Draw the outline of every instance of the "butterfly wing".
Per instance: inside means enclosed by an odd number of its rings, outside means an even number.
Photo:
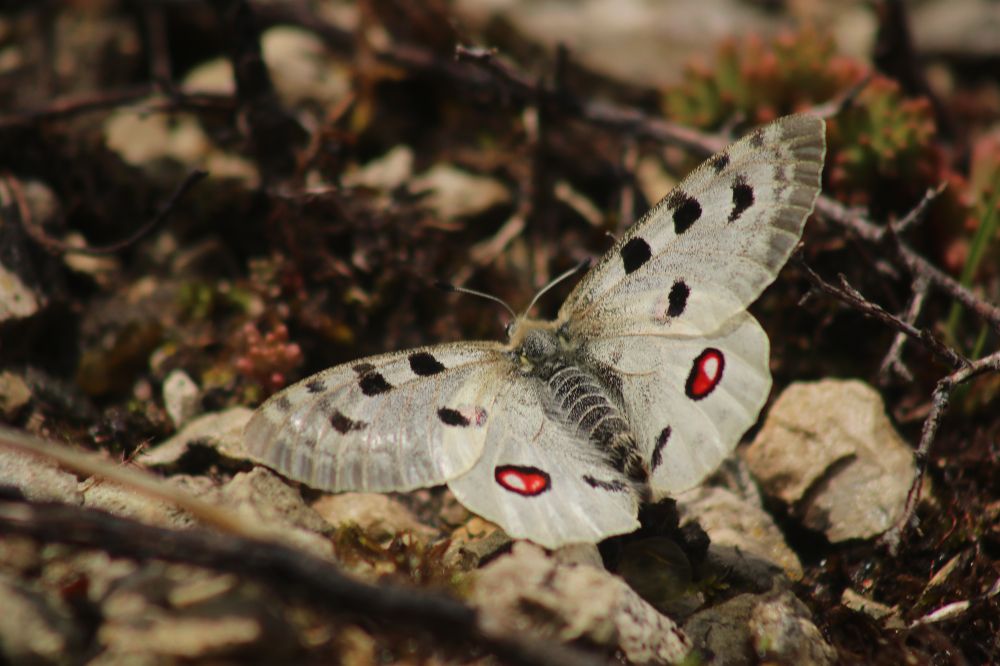
[[[486,426],[486,441],[482,456],[468,472],[448,482],[448,486],[465,507],[499,525],[512,537],[529,539],[546,547],[554,548],[573,543],[594,543],[613,535],[634,531],[639,525],[637,519],[638,497],[625,476],[609,465],[577,430],[550,415],[545,407],[547,400],[543,383],[536,378],[513,373],[493,409],[495,416]]]
[[[745,431],[756,421],[770,390],[771,378],[768,366],[769,342],[766,334],[755,319],[746,312],[740,312],[709,336],[694,338],[642,337],[640,343],[631,339],[602,338],[587,343],[583,351],[593,365],[610,369],[621,382],[620,389],[626,414],[650,472],[649,483],[655,499],[682,491],[697,485],[729,455]]]
[[[786,116],[749,134],[693,171],[665,198],[622,236],[575,288],[560,310],[559,320],[568,336],[577,340],[626,335],[651,335],[692,336],[709,334],[750,303],[771,283],[797,243],[819,192],[825,147],[824,120],[810,115]]]
[[[825,147],[824,121],[809,115],[788,116],[759,129],[703,163],[616,243],[574,290],[560,311],[559,328],[578,348],[585,362],[622,381],[617,391],[650,470],[650,487],[657,496],[690,488],[715,469],[755,421],[770,389],[768,336],[744,309],[775,277],[796,244],[819,191]]]
[[[256,411],[244,430],[244,445],[254,457],[291,478],[323,490],[402,491],[443,483],[469,470],[482,453],[488,426],[498,415],[491,410],[504,383],[497,379],[510,373],[515,367],[504,347],[496,343],[460,342],[371,357],[322,371],[274,395]]]

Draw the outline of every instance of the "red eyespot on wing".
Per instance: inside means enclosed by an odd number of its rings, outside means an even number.
[[[548,490],[551,486],[550,474],[536,467],[526,466],[506,465],[495,467],[495,481],[505,489],[520,495],[531,497],[536,496]]]
[[[694,361],[689,375],[686,382],[685,389],[687,396],[693,400],[700,400],[709,395],[718,385],[722,379],[725,365],[725,359],[723,354],[720,350],[713,348],[706,348]]]

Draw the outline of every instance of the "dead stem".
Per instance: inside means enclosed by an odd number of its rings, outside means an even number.
[[[882,243],[890,233],[895,241],[894,246],[899,259],[909,272],[915,276],[923,276],[932,284],[957,300],[991,325],[994,330],[1000,333],[1000,308],[980,298],[953,278],[934,266],[927,260],[909,247],[893,231],[887,231],[893,226],[885,227],[878,226],[834,200],[821,196],[816,205],[816,211],[826,219],[854,232],[863,239],[874,244]]]
[[[474,645],[499,657],[503,662],[526,666],[596,664],[606,663],[580,650],[515,636],[499,636],[480,627],[476,610],[440,594],[384,584],[373,585],[350,578],[332,563],[284,544],[195,529],[176,530],[156,527],[92,509],[68,505],[5,498],[0,501],[0,534],[15,534],[30,537],[44,543],[64,543],[143,561],[155,559],[188,564],[256,580],[283,598],[303,602],[325,612],[428,635],[450,645]]]
[[[834,297],[869,317],[876,319],[919,342],[927,351],[952,368],[968,366],[969,360],[940,341],[929,331],[917,328],[910,323],[890,313],[880,306],[868,300],[850,285],[843,274],[839,275],[841,286],[836,286],[827,282],[817,274],[797,255],[793,258],[803,269],[808,277],[819,290]]]
[[[932,397],[931,411],[924,422],[920,442],[914,454],[916,465],[915,477],[908,493],[903,515],[896,525],[884,534],[879,541],[880,545],[885,546],[894,557],[898,552],[903,531],[907,528],[914,515],[925,473],[930,450],[934,440],[942,418],[948,407],[952,392],[959,386],[979,375],[991,371],[1000,373],[1000,350],[990,355],[967,364],[938,381]]]
[[[52,254],[74,254],[90,256],[102,256],[114,254],[132,245],[162,226],[179,202],[188,191],[209,174],[205,171],[195,170],[188,174],[164,203],[153,217],[125,238],[109,245],[97,247],[75,246],[50,236],[33,220],[19,180],[8,173],[0,177],[0,198],[12,198],[23,229],[29,237]]]
[[[908,368],[902,360],[901,356],[905,342],[908,337],[907,333],[900,331],[896,336],[880,367],[879,373],[884,382],[893,372],[907,381],[913,381],[914,377]],[[912,296],[903,320],[910,325],[914,325],[922,309],[928,290],[927,279],[919,275],[914,281],[911,288]]]

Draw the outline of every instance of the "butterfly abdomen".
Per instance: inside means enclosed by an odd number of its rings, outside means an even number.
[[[559,420],[568,426],[577,429],[615,469],[627,476],[634,485],[644,488],[648,474],[643,463],[636,439],[621,411],[599,379],[585,369],[560,356],[540,366],[537,373],[545,381],[550,397],[549,403]],[[603,487],[610,484],[594,479],[592,483]]]

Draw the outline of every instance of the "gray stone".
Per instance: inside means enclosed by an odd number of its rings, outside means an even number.
[[[748,624],[754,607],[759,599],[758,595],[742,594],[728,600],[697,612],[685,621],[683,628],[686,634],[695,638],[695,647],[713,657],[709,663],[730,666],[748,666],[758,663],[753,657],[749,648],[749,633]]]
[[[81,647],[81,638],[68,609],[52,595],[46,595],[19,581],[0,573],[0,652],[0,661],[12,664],[70,664],[77,663],[72,654]]]
[[[36,314],[45,302],[44,296],[26,283],[19,275],[7,267],[0,265],[0,323],[10,320],[24,319]]]
[[[250,460],[242,445],[242,430],[253,411],[244,407],[235,407],[225,411],[206,414],[191,421],[172,437],[137,457],[137,462],[146,467],[173,467],[191,447],[197,445],[205,446],[216,450],[221,455],[232,460]]]
[[[693,520],[699,523],[709,536],[718,556],[728,560],[721,552],[738,552],[742,556],[728,563],[738,567],[752,567],[743,573],[750,578],[760,577],[759,566],[752,563],[754,559],[762,560],[783,571],[792,580],[799,580],[803,574],[801,563],[796,554],[786,544],[782,533],[767,512],[726,489],[715,487],[701,487],[679,495],[677,500],[682,519]]]
[[[305,503],[299,491],[290,486],[274,473],[264,467],[258,467],[249,472],[236,474],[231,481],[220,488],[219,502],[233,509],[246,520],[273,532],[276,539],[289,542],[317,556],[327,558],[332,557],[332,545],[322,534],[329,534],[334,529],[319,514]]]
[[[749,622],[750,638],[759,659],[764,663],[807,664],[819,666],[836,663],[836,651],[823,638],[819,630],[811,620],[810,614],[806,605],[790,593],[772,594],[753,608]]]
[[[450,220],[473,216],[484,212],[495,206],[506,204],[510,201],[510,193],[502,183],[494,178],[473,174],[456,168],[447,164],[439,164],[412,179],[409,186],[412,191],[428,191],[429,193],[423,200],[424,204],[431,208],[440,220]]]
[[[667,664],[682,661],[690,651],[690,640],[673,620],[661,614],[631,589],[624,581],[602,569],[584,564],[564,564],[535,545],[525,542],[515,542],[511,553],[499,557],[479,571],[475,578],[471,600],[480,612],[480,622],[486,632],[496,635],[527,633],[563,641],[585,639],[597,644],[620,648],[630,662],[645,664]]]
[[[411,511],[399,501],[387,495],[378,493],[355,493],[349,492],[332,495],[325,495],[312,504],[312,508],[330,525],[339,526],[355,524],[361,527],[368,535],[378,539],[388,539],[405,532],[410,532],[426,541],[438,535],[438,531],[418,521]]]
[[[775,402],[760,432],[744,455],[766,494],[786,502],[807,527],[825,532],[831,541],[873,537],[890,528],[901,516],[915,469],[911,450],[896,432],[886,415],[882,399],[876,391],[861,381],[825,380],[820,382],[792,384]]]
[[[187,373],[181,370],[173,370],[164,380],[162,390],[165,409],[176,427],[180,428],[187,424],[199,411],[199,397],[200,391],[198,386]]]
[[[0,372],[0,417],[7,421],[12,421],[30,402],[32,395],[31,389],[20,375],[8,371]]]
[[[34,501],[55,501],[78,505],[83,502],[83,495],[77,490],[78,482],[75,476],[60,469],[52,462],[2,446],[0,446],[0,486],[16,487],[27,499]]]
[[[787,590],[777,590],[764,594],[742,594],[693,615],[684,625],[685,632],[699,641],[695,647],[713,656],[711,663],[738,666],[766,663],[823,665],[834,663],[835,651],[824,640],[813,622],[805,605]]]

